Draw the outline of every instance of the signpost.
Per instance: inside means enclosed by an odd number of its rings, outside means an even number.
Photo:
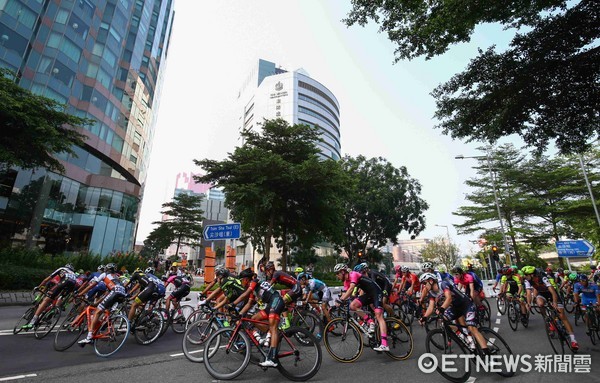
[[[556,245],[558,256],[567,258],[567,263],[570,272],[571,270],[571,266],[569,260],[570,257],[587,257],[591,259],[591,257],[595,252],[595,247],[591,243],[586,240],[569,240],[565,241],[557,241]]]
[[[241,235],[241,223],[226,223],[228,224],[223,224],[207,225],[204,227],[203,234],[204,239],[208,241],[224,240],[231,239],[239,239]]]

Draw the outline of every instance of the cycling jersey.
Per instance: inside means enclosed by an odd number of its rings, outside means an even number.
[[[470,273],[463,273],[460,277],[460,278],[455,276],[454,279],[454,283],[457,285],[463,285],[465,288],[465,292],[470,295],[470,284],[473,283],[474,285],[475,291],[481,291],[483,286],[483,284],[479,285]]]
[[[471,299],[449,281],[446,280],[439,284],[439,289],[437,293],[430,289],[428,295],[431,300],[436,300],[444,295],[446,291],[450,292],[452,299],[451,305],[445,310],[443,315],[446,319],[452,321],[464,315],[467,326],[473,326],[477,325],[476,311],[474,303],[470,300]]]
[[[366,305],[372,303],[377,310],[382,308],[383,293],[380,287],[371,279],[355,271],[350,271],[348,279],[344,283],[345,289],[348,290],[351,284],[353,284],[365,293],[357,298],[360,301],[361,305]]]
[[[402,278],[402,282],[406,281],[405,287],[407,285],[409,289],[412,285],[413,291],[419,291],[420,289],[420,283],[418,277],[415,273],[407,272],[406,272]]]
[[[588,282],[588,286],[584,286],[580,283],[576,283],[574,287],[574,293],[580,294],[581,302],[584,305],[588,305],[597,303],[597,297],[600,292],[600,288],[596,284]]]
[[[225,278],[219,286],[222,290],[229,301],[232,302],[236,300],[244,291],[243,285],[242,287],[241,282],[238,278],[229,276]]]
[[[321,300],[327,302],[331,300],[331,293],[329,289],[325,283],[317,279],[313,278],[308,281],[308,285],[304,288],[306,293],[312,293],[317,300]]]
[[[294,287],[298,282],[296,278],[295,278],[291,275],[280,270],[276,271],[275,271],[271,279],[271,284],[279,283],[284,285],[290,288]]]
[[[168,284],[172,283],[178,288],[182,286],[183,285],[189,285],[190,283],[189,279],[186,276],[182,275],[171,275],[167,280],[164,286],[168,286]]]
[[[514,295],[518,292],[519,287],[522,283],[521,278],[517,275],[512,275],[509,277],[505,275],[503,275],[500,280],[500,282],[502,285],[506,283],[508,284],[508,289],[507,293]]]
[[[392,289],[392,285],[388,278],[382,273],[374,270],[370,270],[368,274],[368,277],[377,283],[377,284],[381,289],[384,292],[388,295],[390,294]]]

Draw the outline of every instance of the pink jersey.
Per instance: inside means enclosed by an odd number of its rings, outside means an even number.
[[[454,277],[454,283],[457,284],[461,284],[466,287],[467,285],[468,287],[470,283],[474,283],[474,279],[473,278],[470,274],[466,273],[462,274],[461,278]]]

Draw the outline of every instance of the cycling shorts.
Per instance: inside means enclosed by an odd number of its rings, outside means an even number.
[[[383,294],[380,289],[378,293],[369,294],[365,293],[366,294],[361,295],[355,299],[355,303],[356,301],[360,302],[360,307],[370,305],[368,304],[373,304],[374,308],[377,309],[382,309],[383,307],[382,300],[383,302]]]
[[[149,283],[143,291],[136,297],[135,302],[139,304],[145,303],[152,299],[154,299],[158,298],[157,289],[155,284],[153,283]]]
[[[102,310],[109,309],[116,303],[120,303],[124,301],[126,297],[126,292],[124,286],[116,285],[113,289],[102,301],[97,307]]]
[[[184,284],[178,288],[171,293],[170,297],[175,299],[179,301],[190,293],[190,287],[188,284]]]
[[[452,305],[445,310],[444,317],[449,321],[454,321],[464,315],[467,326],[478,326],[478,321],[476,313],[476,308],[474,302],[468,301],[470,302],[458,305]]]
[[[72,291],[73,291],[76,285],[76,284],[75,280],[65,279],[57,284],[50,292],[48,296],[52,299],[56,298],[61,292],[63,297]]]

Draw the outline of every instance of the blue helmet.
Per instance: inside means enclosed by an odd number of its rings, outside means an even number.
[[[365,262],[358,264],[354,267],[353,271],[361,273],[359,272],[361,272],[365,271],[368,267],[367,263],[363,263]]]
[[[299,274],[298,274],[297,278],[298,280],[303,279],[310,279],[310,277],[308,273],[304,272],[303,272]]]

